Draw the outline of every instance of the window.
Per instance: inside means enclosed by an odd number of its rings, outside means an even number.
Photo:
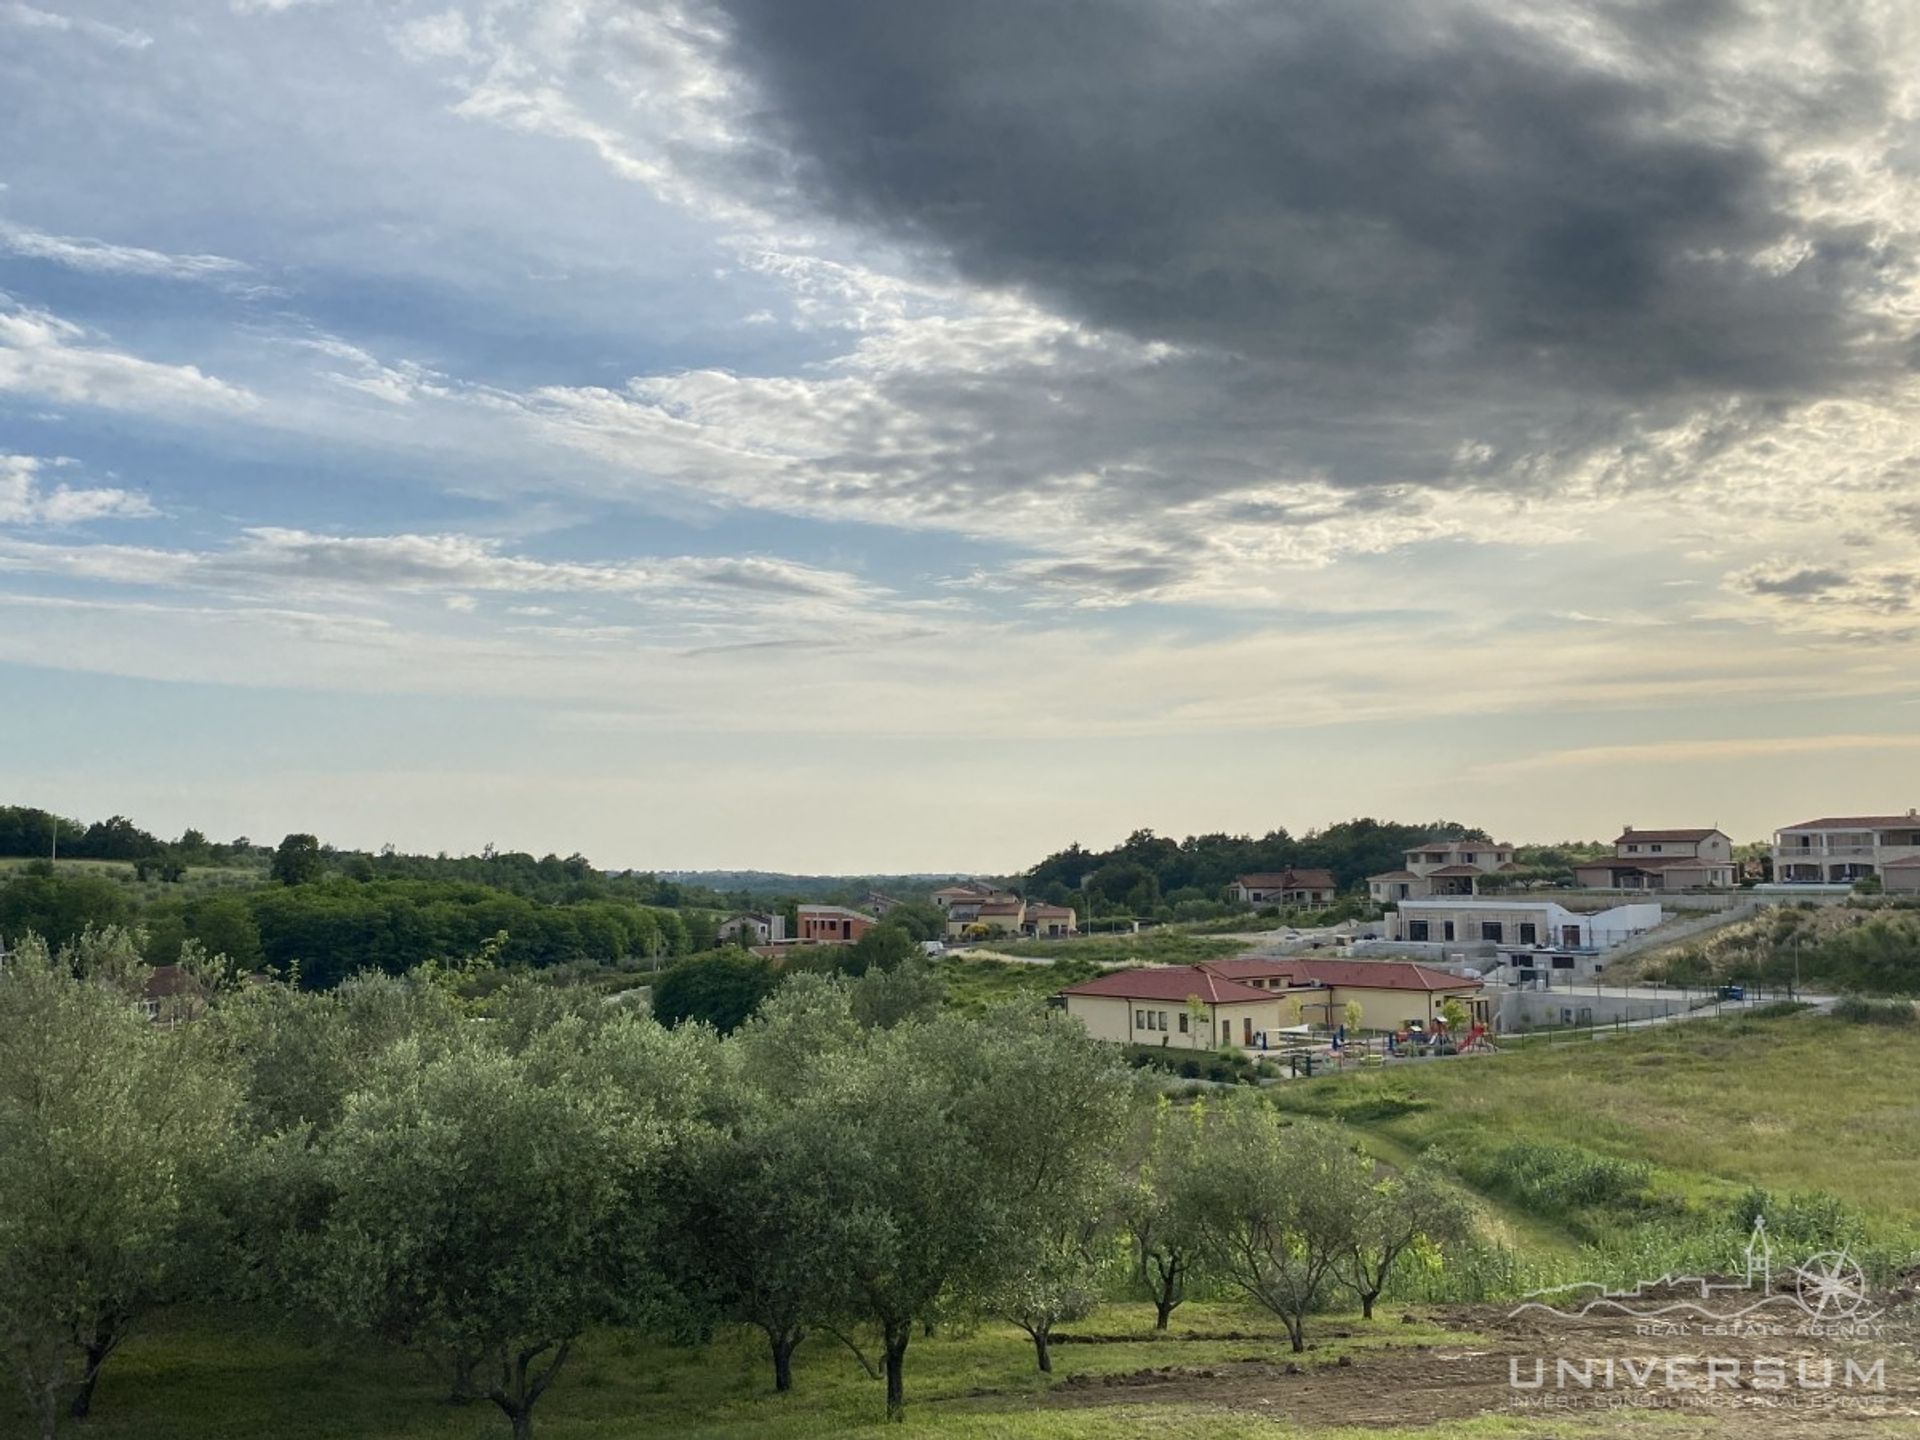
[[[1168,1013],[1163,1011],[1158,1013],[1157,1019],[1158,1023],[1157,1028],[1163,1032],[1167,1031],[1168,1025]]]
[[[1178,1015],[1178,1029],[1179,1033],[1185,1034],[1189,1033],[1189,1017],[1184,1011]]]
[[[1537,928],[1534,922],[1521,922],[1518,927],[1518,937],[1521,944],[1531,945],[1537,943]]]
[[[1143,1010],[1136,1010],[1135,1015],[1135,1028],[1143,1030],[1147,1028],[1146,1012]]]
[[[1427,941],[1429,937],[1429,922],[1422,920],[1413,920],[1408,922],[1408,933],[1407,937],[1409,941]]]
[[[1231,1044],[1231,1020],[1221,1020],[1221,1043],[1226,1044]]]
[[[1502,942],[1504,935],[1503,925],[1501,922],[1485,921],[1481,923],[1481,940],[1497,943]]]
[[[1454,941],[1456,937],[1455,930],[1455,922],[1450,920],[1443,922],[1443,940],[1448,941]]]
[[[1661,853],[1663,850],[1663,845],[1658,843],[1650,845],[1650,851],[1653,853]]]
[[[1625,846],[1627,853],[1638,853],[1640,848],[1637,843],[1631,843]]]

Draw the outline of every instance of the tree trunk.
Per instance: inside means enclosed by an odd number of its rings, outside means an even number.
[[[776,1392],[785,1393],[792,1389],[792,1355],[801,1338],[798,1334],[782,1334],[769,1337],[774,1369]]]
[[[1159,1278],[1154,1295],[1156,1314],[1155,1330],[1163,1332],[1167,1330],[1171,1314],[1183,1300],[1184,1261],[1167,1260],[1154,1263]]]
[[[910,1328],[904,1325],[887,1332],[885,1344],[885,1361],[888,1422],[904,1423],[904,1385],[903,1376],[904,1358],[910,1336]]]
[[[69,1407],[70,1419],[83,1420],[88,1417],[100,1370],[112,1348],[111,1344],[96,1344],[86,1347],[86,1363],[83,1374]]]
[[[1361,1298],[1363,1309],[1363,1318],[1370,1321],[1373,1317],[1374,1304],[1379,1292],[1362,1292]]]
[[[1155,1329],[1164,1333],[1168,1328],[1171,1314],[1181,1300],[1173,1295],[1170,1287],[1164,1287],[1155,1299],[1156,1318]]]
[[[1284,1323],[1289,1337],[1292,1353],[1303,1353],[1305,1349],[1304,1338],[1304,1325],[1302,1317],[1285,1317]]]
[[[1050,1331],[1045,1327],[1035,1329],[1031,1333],[1035,1348],[1038,1368],[1043,1373],[1051,1374],[1050,1341]]]
[[[530,1375],[532,1364],[552,1346],[541,1345],[522,1351],[511,1361],[502,1354],[501,1383],[490,1391],[488,1396],[509,1419],[514,1440],[533,1440],[532,1412],[537,1401],[565,1363],[572,1343],[568,1340],[560,1343],[552,1359],[543,1371]]]
[[[450,1387],[448,1403],[456,1405],[465,1405],[480,1397],[483,1393],[475,1383],[474,1374],[480,1362],[479,1356],[455,1355],[454,1360],[454,1376]]]
[[[98,1323],[92,1339],[82,1342],[86,1362],[79,1385],[69,1407],[69,1416],[76,1420],[88,1418],[101,1368],[124,1337],[127,1320],[123,1317],[108,1316]]]

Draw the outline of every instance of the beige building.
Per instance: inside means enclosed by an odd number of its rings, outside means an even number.
[[[1331,1029],[1346,1023],[1348,1003],[1360,1005],[1360,1030],[1399,1031],[1415,1022],[1430,1030],[1449,1001],[1458,1001],[1469,1017],[1469,1024],[1490,1024],[1490,1006],[1481,980],[1406,961],[1328,960],[1306,957],[1275,959],[1245,958],[1204,963],[1199,967],[1253,988],[1265,988],[1281,996],[1283,1022],[1292,1025],[1295,1012],[1308,1023]]]
[[[1875,875],[1885,879],[1885,868],[1920,857],[1920,811],[1910,810],[1903,815],[1829,817],[1792,825],[1776,832],[1773,850],[1775,884],[1849,884]]]
[[[934,904],[944,910],[950,910],[957,905],[972,905],[988,900],[1012,898],[1010,894],[978,882],[962,882],[932,891],[931,899]]]
[[[1229,901],[1245,906],[1283,905],[1320,907],[1334,903],[1338,889],[1334,876],[1326,869],[1288,870],[1281,872],[1256,873],[1240,876],[1227,889]]]
[[[1061,991],[1068,1013],[1081,1020],[1096,1039],[1206,1050],[1225,1044],[1251,1048],[1303,1023],[1330,1030],[1347,1023],[1347,1005],[1358,1004],[1360,1030],[1400,1031],[1415,1023],[1429,1030],[1451,1000],[1465,1008],[1470,1024],[1488,1025],[1490,1013],[1482,982],[1411,962],[1244,958],[1180,967],[1152,967],[1112,973]]]
[[[1639,831],[1629,827],[1615,840],[1616,853],[1613,859],[1587,862],[1572,867],[1576,883],[1591,888],[1655,890],[1730,888],[1736,879],[1732,840],[1717,828],[1651,830]]]
[[[1198,966],[1140,968],[1115,972],[1060,991],[1068,1014],[1081,1021],[1095,1039],[1207,1051],[1223,1045],[1251,1047],[1283,1028],[1282,998],[1264,989],[1238,983]]]
[[[1405,868],[1368,877],[1369,896],[1377,903],[1442,896],[1468,896],[1478,894],[1483,883],[1490,877],[1515,869],[1512,845],[1464,840],[1434,840],[1405,851]]]
[[[1042,938],[1060,938],[1078,933],[1077,913],[1071,907],[1040,903],[1026,905],[1023,929],[1026,934]]]

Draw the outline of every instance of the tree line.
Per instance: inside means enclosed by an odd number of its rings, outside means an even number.
[[[123,887],[91,873],[44,872],[21,875],[0,887],[0,939],[16,941],[31,931],[61,945],[91,926],[138,925],[147,932],[146,958],[170,964],[189,943],[225,956],[241,970],[273,969],[309,988],[327,989],[360,969],[399,974],[425,962],[472,954],[494,935],[508,932],[500,961],[511,968],[596,967],[635,961],[662,962],[711,940],[711,919],[613,900],[549,904],[477,884],[419,881],[353,881],[337,876],[309,884],[271,885],[243,892],[205,892],[139,906]]]
[[[196,983],[148,1017],[137,938],[109,928],[52,951],[36,938],[17,946],[0,978],[0,1033],[37,1037],[0,1055],[0,1345],[44,1440],[91,1405],[98,1374],[147,1316],[176,1301],[276,1308],[345,1336],[407,1347],[438,1368],[453,1400],[492,1404],[520,1440],[584,1334],[616,1326],[699,1345],[723,1325],[751,1326],[764,1337],[772,1389],[790,1389],[801,1345],[841,1348],[882,1386],[889,1417],[904,1414],[911,1343],[929,1328],[996,1316],[1024,1329],[1044,1371],[1056,1329],[1088,1314],[1116,1266],[1164,1325],[1198,1275],[1278,1314],[1298,1351],[1313,1314],[1347,1293],[1369,1310],[1396,1268],[1465,1235],[1464,1203],[1425,1170],[1383,1176],[1336,1127],[1286,1119],[1251,1092],[1182,1107],[1154,1097],[1112,1051],[1060,1015],[1019,1009],[957,1017],[895,970],[793,976],[729,1037],[520,978],[468,1000],[491,957],[353,977],[325,993],[244,981],[195,945],[183,960]]]
[[[1448,820],[1410,825],[1359,817],[1296,837],[1281,827],[1258,837],[1219,833],[1191,836],[1178,841],[1141,828],[1110,850],[1088,850],[1076,843],[1045,858],[1027,874],[1028,895],[1055,903],[1070,903],[1076,895],[1085,896],[1096,914],[1122,911],[1143,916],[1183,902],[1217,902],[1228,885],[1242,874],[1313,868],[1329,869],[1342,891],[1353,889],[1369,875],[1402,868],[1405,850],[1437,836],[1491,841],[1485,831]]]

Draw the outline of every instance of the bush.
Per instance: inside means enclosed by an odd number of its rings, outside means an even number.
[[[1645,1203],[1652,1172],[1648,1165],[1602,1156],[1578,1146],[1525,1142],[1508,1146],[1473,1167],[1476,1173],[1469,1177],[1484,1187],[1504,1194],[1530,1212],[1546,1216],[1562,1215],[1577,1208],[1638,1207]]]
[[[1802,1245],[1810,1248],[1831,1250],[1860,1248],[1866,1237],[1865,1218],[1847,1202],[1828,1192],[1817,1191],[1778,1197],[1759,1187],[1752,1187],[1736,1202],[1733,1218],[1743,1234],[1751,1231],[1756,1220],[1764,1216],[1769,1234],[1777,1241]]]
[[[1912,1003],[1904,1000],[1876,1000],[1858,996],[1847,996],[1836,1002],[1831,1012],[1835,1018],[1849,1023],[1901,1027],[1916,1025],[1916,1013]]]
[[[1429,1107],[1430,1101],[1407,1092],[1382,1088],[1356,1097],[1337,1106],[1335,1111],[1341,1119],[1360,1122],[1391,1119],[1423,1111]]]

